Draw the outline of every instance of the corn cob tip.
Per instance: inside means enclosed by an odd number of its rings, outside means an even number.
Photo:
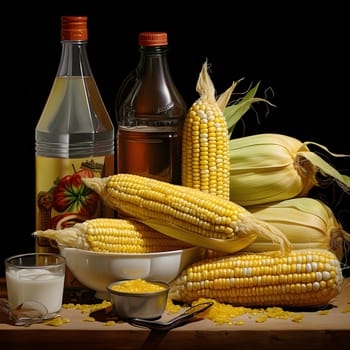
[[[218,107],[223,112],[230,99],[234,89],[238,83],[234,81],[229,88],[216,99],[216,91],[213,83],[208,72],[208,64],[207,59],[203,64],[197,83],[196,90],[199,94],[202,99],[207,99],[211,103],[217,103]]]
[[[88,187],[94,191],[98,194],[101,195],[106,186],[106,184],[108,181],[110,177],[109,175],[108,177],[98,178],[100,177],[86,178],[82,178],[83,183]]]
[[[246,215],[240,224],[242,232],[248,232],[252,231],[256,232],[257,236],[264,239],[269,240],[277,244],[280,248],[281,255],[285,255],[289,254],[292,250],[292,244],[283,232],[274,225],[264,221],[256,218],[253,214],[249,213],[249,215]]]
[[[208,64],[207,59],[203,64],[197,82],[196,86],[196,90],[202,98],[209,99],[207,100],[211,102],[214,103],[216,102],[215,93],[215,88],[213,83],[208,73]]]
[[[38,230],[33,233],[34,237],[41,237],[56,241],[59,244],[65,245],[71,247],[81,249],[88,249],[89,245],[85,239],[83,233],[86,229],[86,222],[82,223],[78,223],[71,227],[69,227],[59,230],[52,229],[42,230]]]
[[[329,239],[329,249],[337,256],[339,260],[341,260],[346,256],[349,254],[350,250],[350,233],[349,233],[343,229],[341,225],[339,223],[339,226],[331,229]]]

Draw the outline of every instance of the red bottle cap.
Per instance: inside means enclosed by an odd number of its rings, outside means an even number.
[[[167,36],[167,32],[143,32],[139,34],[139,45],[142,46],[163,46],[168,44]]]
[[[87,17],[85,16],[62,16],[61,19],[61,40],[85,41],[88,39],[87,22]]]

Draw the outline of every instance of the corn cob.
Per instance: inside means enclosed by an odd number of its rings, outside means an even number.
[[[350,238],[350,234],[345,231],[329,206],[326,205],[323,201],[309,197],[299,197],[272,203],[269,203],[246,207],[251,212],[259,219],[270,223],[281,230],[286,236],[292,244],[292,249],[319,248],[330,249],[341,261],[349,246]],[[259,237],[251,244],[244,249],[252,252],[261,252],[279,249],[278,245],[276,245],[262,238]]]
[[[144,253],[169,251],[187,248],[191,247],[191,245],[179,240],[166,236],[139,222],[131,220],[110,218],[97,218],[95,219],[87,220],[82,223],[77,223],[73,226],[58,230],[51,229],[34,231],[34,235],[38,237],[44,237],[48,239],[55,240],[60,244],[75,248],[99,252],[130,253]]]
[[[214,299],[219,302],[240,306],[262,307],[267,306],[296,307],[321,307],[327,305],[341,290],[343,278],[340,263],[334,254],[324,249],[295,250],[283,257],[271,254],[242,253],[228,256],[201,260],[184,269],[173,282],[168,296],[173,300],[191,304],[200,298],[207,298]]]
[[[230,199],[243,206],[249,206],[283,200],[298,197],[306,196],[314,186],[319,186],[334,180],[347,192],[350,188],[350,177],[340,174],[337,170],[308,148],[309,143],[316,145],[326,150],[324,146],[309,142],[302,142],[290,136],[270,133],[272,134],[259,134],[238,138],[234,138],[229,141],[230,167]],[[324,180],[316,176],[321,172]],[[332,156],[348,156],[341,154]]]
[[[194,188],[221,196],[226,199],[229,199],[229,142],[228,127],[223,112],[236,84],[235,83],[228,89],[216,100],[214,87],[207,70],[207,61],[203,65],[197,84],[196,91],[200,94],[200,98],[196,100],[188,111],[184,122],[182,148],[182,185]]]
[[[290,244],[284,234],[271,225],[257,219],[244,208],[231,201],[224,199],[219,196],[188,187],[172,184],[162,181],[133,174],[118,174],[107,177],[101,178],[86,178],[82,179],[86,185],[98,193],[108,206],[116,210],[124,217],[129,217],[140,221],[162,233],[194,245],[232,253],[242,249],[251,243],[260,235],[279,243],[282,253],[290,251]]]

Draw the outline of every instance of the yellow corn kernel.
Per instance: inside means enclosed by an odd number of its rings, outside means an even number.
[[[239,251],[254,241],[259,234],[280,244],[282,252],[290,251],[290,244],[282,232],[278,230],[273,226],[257,219],[244,208],[231,201],[224,199],[219,196],[181,185],[177,185],[154,179],[133,174],[118,174],[103,178],[83,178],[84,183],[100,195],[106,205],[120,212],[123,216],[138,220],[168,236],[202,247],[231,252]]]
[[[325,249],[294,250],[287,255],[245,253],[201,260],[187,267],[174,281],[171,285],[169,296],[172,300],[181,302],[190,303],[200,298],[210,298],[220,302],[240,306],[262,307],[269,306],[292,307],[319,307],[327,305],[332,299],[339,294],[342,286],[343,278],[340,262],[333,253]]]
[[[98,252],[133,253],[143,253],[169,251],[191,247],[191,245],[184,242],[167,236],[139,222],[131,220],[110,218],[98,218],[89,220],[82,223],[77,223],[73,226],[58,230],[49,229],[42,231],[35,231],[33,235],[50,239],[55,240],[60,244],[76,248]]]
[[[216,100],[215,91],[214,87],[207,70],[207,62],[205,62],[202,67],[197,84],[196,89],[200,96],[198,100],[194,102],[187,114],[184,122],[182,148],[182,185],[211,193],[229,200],[229,189],[230,185],[229,178],[229,139],[227,123],[223,112],[235,86],[234,84],[222,94],[221,99]]]

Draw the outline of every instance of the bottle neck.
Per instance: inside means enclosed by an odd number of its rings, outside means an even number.
[[[156,46],[152,47],[146,46],[141,46],[139,49],[140,54],[140,58],[137,69],[138,69],[140,76],[151,75],[153,76],[153,80],[157,75],[160,76],[165,75],[167,79],[171,79],[169,72],[168,64],[167,60],[167,56],[168,46]]]
[[[168,46],[164,45],[165,46],[140,46],[139,49],[141,55],[157,55],[164,56],[166,57],[168,50]]]
[[[185,102],[174,84],[168,64],[167,59],[167,46],[155,46],[151,47],[139,46],[140,56],[138,65],[126,78],[122,83],[117,93],[116,99],[115,112],[117,119],[118,127],[125,127],[148,126],[148,127],[173,126],[178,127],[182,122],[187,110]]]
[[[62,41],[62,50],[60,62],[57,74],[57,76],[92,76],[92,72],[90,66],[87,53],[87,41],[68,41],[64,40],[66,41]]]

